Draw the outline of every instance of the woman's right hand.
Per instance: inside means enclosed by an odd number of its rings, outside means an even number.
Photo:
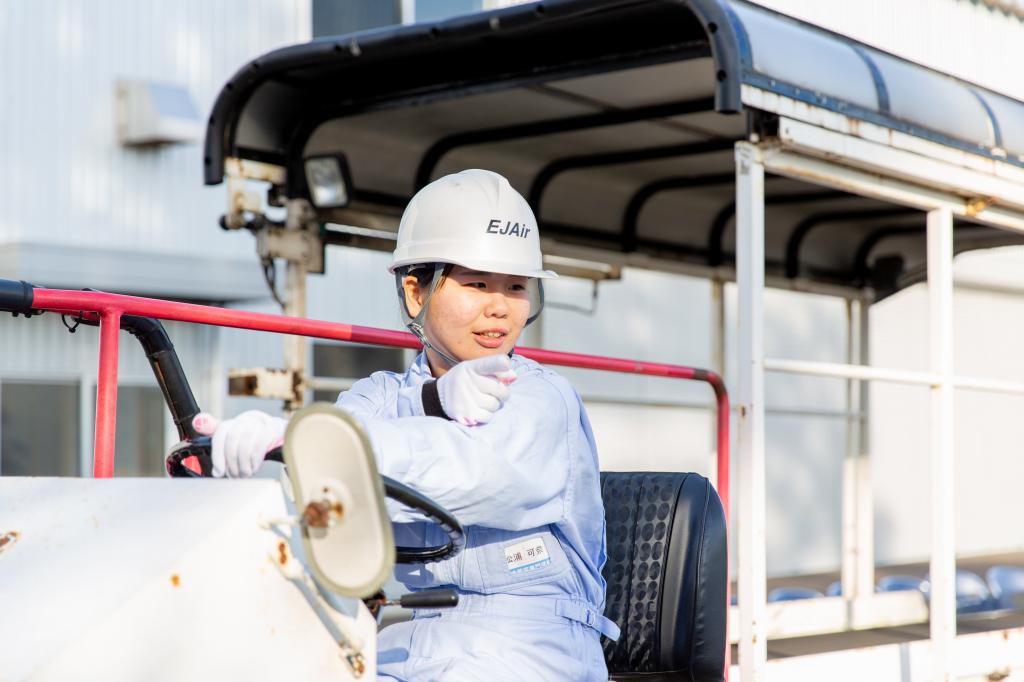
[[[509,397],[508,385],[515,381],[517,375],[511,368],[510,358],[502,353],[460,362],[437,380],[438,395],[442,408],[449,418],[463,425],[470,426],[486,423]]]
[[[267,453],[283,444],[287,420],[254,410],[242,413],[236,417],[222,421],[207,413],[200,413],[193,418],[193,426],[198,433],[211,437],[212,477],[251,477],[260,466]]]

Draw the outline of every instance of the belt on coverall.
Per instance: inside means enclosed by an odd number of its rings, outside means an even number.
[[[555,622],[566,619],[586,625],[613,641],[618,640],[620,633],[619,627],[590,604],[584,601],[569,599],[554,599],[547,597],[500,594],[485,595],[481,594],[459,592],[459,605],[450,609],[416,609],[413,617],[424,617],[449,613],[453,614],[524,617]]]

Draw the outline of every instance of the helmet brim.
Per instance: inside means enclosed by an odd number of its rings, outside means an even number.
[[[413,259],[403,259],[394,261],[390,264],[388,269],[390,273],[394,274],[396,270],[415,265],[425,265],[429,263],[443,263],[457,265],[476,271],[541,279],[555,279],[559,277],[556,273],[550,270],[538,269],[529,269],[512,267],[506,262],[482,260],[456,260],[448,258],[434,258],[430,259],[417,258]]]

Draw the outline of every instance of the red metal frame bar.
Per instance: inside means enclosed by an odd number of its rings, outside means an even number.
[[[113,476],[115,451],[117,391],[120,322],[121,312],[115,309],[107,309],[100,314],[100,337],[95,430],[93,476],[99,478],[109,478]]]
[[[100,339],[94,462],[94,477],[113,477],[115,450],[119,325],[121,315],[127,314],[161,319],[289,334],[367,344],[416,349],[422,348],[420,342],[410,333],[307,319],[97,292],[45,289],[34,289],[33,309],[61,313],[79,314],[100,322]],[[713,388],[716,398],[717,446],[717,490],[724,509],[727,529],[729,516],[729,445],[730,405],[723,379],[714,372],[690,367],[530,348],[517,348],[516,353],[546,364],[705,382]],[[728,679],[730,646],[727,638],[725,675]],[[726,608],[729,608],[729,584],[727,579]]]
[[[298,335],[358,343],[419,349],[420,342],[410,333],[278,315],[97,292],[50,289],[34,289],[33,309],[74,314],[82,313],[93,319],[98,317],[101,323],[94,475],[100,477],[113,476],[119,318],[123,313],[161,319]],[[729,508],[729,400],[723,381],[716,373],[706,370],[676,365],[629,360],[532,348],[517,348],[517,353],[545,364],[700,381],[710,384],[715,393],[717,414],[717,488],[728,522]]]

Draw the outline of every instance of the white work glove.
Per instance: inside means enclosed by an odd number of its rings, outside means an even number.
[[[193,420],[193,426],[199,434],[210,436],[212,441],[212,477],[251,477],[260,466],[266,454],[283,443],[287,420],[271,416],[259,411],[251,410],[243,413],[234,418],[222,421],[207,413],[199,413]]]
[[[509,397],[508,385],[515,381],[517,375],[511,368],[510,358],[504,354],[495,354],[471,360],[460,362],[437,380],[438,395],[442,408],[449,418],[463,425],[470,426],[487,423],[493,415]]]

